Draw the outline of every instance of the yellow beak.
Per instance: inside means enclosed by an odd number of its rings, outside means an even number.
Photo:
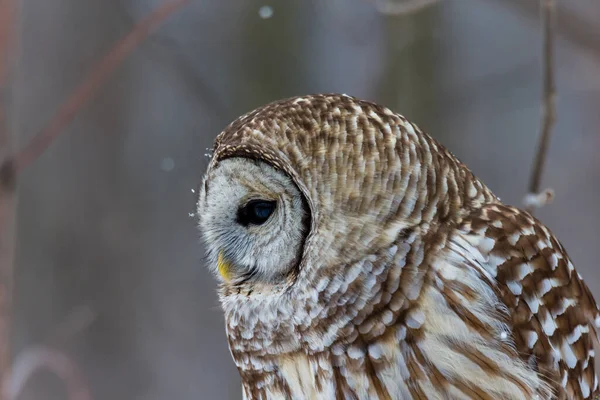
[[[217,262],[218,270],[220,274],[225,281],[229,281],[231,277],[231,266],[225,259],[223,255],[223,251],[220,251],[219,253]]]

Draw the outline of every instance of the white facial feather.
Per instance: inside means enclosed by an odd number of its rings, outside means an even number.
[[[201,187],[198,211],[211,266],[216,270],[218,255],[221,251],[233,270],[233,277],[251,274],[258,280],[267,282],[279,279],[299,262],[306,228],[306,211],[300,192],[287,176],[264,163],[242,158],[233,158],[222,162],[207,178],[207,184]],[[236,220],[239,209],[251,200],[269,200],[276,201],[275,211],[264,224],[243,226]]]

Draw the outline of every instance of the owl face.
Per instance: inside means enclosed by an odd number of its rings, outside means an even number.
[[[302,249],[309,225],[307,207],[301,192],[288,176],[263,162],[238,157],[223,160],[205,176],[203,185],[201,185],[198,208],[200,227],[206,246],[209,262],[215,273],[227,284],[257,281],[264,283],[280,283],[292,271],[296,268],[301,258]]]

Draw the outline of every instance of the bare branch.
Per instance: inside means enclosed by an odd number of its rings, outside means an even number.
[[[14,50],[14,37],[17,0],[0,0],[0,399],[4,399],[2,392],[3,387],[2,380],[9,370],[10,362],[10,343],[12,295],[14,240],[14,221],[16,178],[15,166],[10,157],[12,149],[12,132],[8,125],[7,109],[9,80],[9,71],[11,67]]]
[[[46,346],[39,345],[37,346],[32,346],[24,350],[17,356],[12,369],[9,374],[5,377],[4,386],[3,398],[9,400],[14,400],[21,392],[29,380],[36,372],[46,369],[52,371],[65,385],[69,400],[93,400],[90,391],[79,370],[73,361],[63,353],[53,348]]]
[[[532,174],[530,179],[529,192],[528,196],[537,196],[541,193],[540,185],[552,131],[556,118],[556,92],[554,72],[554,47],[555,25],[555,13],[556,7],[555,0],[541,0],[543,17],[543,42],[544,56],[543,89],[542,122],[541,133],[535,158]],[[533,212],[535,204],[531,203],[526,207],[529,212]],[[540,206],[547,203],[539,203]]]
[[[50,123],[38,134],[30,142],[16,157],[16,168],[18,172],[29,165],[40,156],[63,131],[67,124],[71,122],[80,108],[96,93],[109,76],[149,33],[158,27],[167,17],[191,0],[172,0],[157,8],[148,16],[138,23],[124,38],[120,40],[96,66],[82,83],[73,93],[66,103],[64,103]]]
[[[4,86],[6,82],[10,64],[9,59],[11,52],[11,48],[13,41],[14,22],[16,10],[16,0],[0,0],[0,85]]]
[[[18,356],[12,369],[10,367],[10,327],[13,271],[14,217],[14,210],[16,179],[17,172],[28,166],[40,156],[63,131],[67,124],[71,122],[80,108],[93,96],[126,56],[130,54],[143,39],[170,15],[191,0],[172,0],[155,9],[152,13],[137,24],[130,33],[120,40],[96,66],[61,108],[47,126],[16,156],[12,155],[11,138],[6,116],[6,110],[8,73],[12,52],[16,6],[17,0],[0,0],[0,400],[14,399],[34,372],[42,368],[47,368],[53,371],[66,382],[70,400],[90,400],[91,396],[73,362],[63,354],[49,347],[39,346],[27,349]],[[89,315],[83,313],[73,325],[85,324]]]
[[[48,339],[51,344],[31,346],[26,348],[17,355],[14,363],[9,373],[3,376],[3,386],[2,399],[11,400],[16,399],[33,375],[39,370],[48,370],[54,373],[65,385],[69,400],[91,400],[91,393],[75,363],[63,353],[57,350],[56,346],[67,341],[90,325],[95,317],[93,310],[86,306],[81,306],[72,311],[63,322],[56,327]]]
[[[378,11],[384,14],[389,15],[402,15],[414,13],[419,11],[436,3],[441,0],[402,0],[398,1],[388,0],[374,0],[374,4]]]
[[[176,69],[176,73],[181,79],[185,81],[185,87],[195,96],[220,119],[227,119],[228,115],[228,109],[226,105],[208,81],[187,57],[185,50],[179,41],[169,35],[158,32],[145,40],[141,47],[146,45],[149,50],[149,56],[168,61],[168,65]],[[125,6],[119,2],[119,8],[123,10],[123,15],[130,24],[135,25],[135,19]]]
[[[13,163],[9,160],[5,160],[0,167],[0,399],[4,400],[2,393],[2,378],[8,373],[10,366],[11,353],[10,337],[12,317],[12,298],[14,266],[13,262],[14,252],[15,194],[15,184],[16,174]],[[4,125],[4,121],[0,121],[0,125]],[[1,126],[0,130],[5,130]]]

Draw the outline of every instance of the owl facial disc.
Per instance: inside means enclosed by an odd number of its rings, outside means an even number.
[[[215,168],[210,170],[204,182],[200,187],[198,213],[207,250],[209,263],[225,284],[235,286],[244,283],[259,282],[269,284],[281,283],[297,265],[301,259],[301,254],[309,223],[307,207],[301,192],[287,174],[263,162],[240,157],[222,160]]]

